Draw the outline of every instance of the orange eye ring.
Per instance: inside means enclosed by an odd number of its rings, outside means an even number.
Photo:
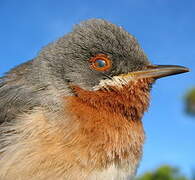
[[[110,69],[111,68],[111,64],[112,64],[110,59],[109,59],[107,55],[103,54],[97,54],[96,56],[91,58],[89,61],[91,64],[91,68],[92,68],[98,71],[106,71]]]

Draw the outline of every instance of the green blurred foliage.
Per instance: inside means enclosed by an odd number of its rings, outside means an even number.
[[[185,99],[186,109],[186,113],[190,115],[194,115],[195,117],[195,88],[193,88],[189,90],[186,94]]]
[[[177,168],[166,165],[165,165],[163,166],[162,166],[157,169],[153,172],[147,172],[141,176],[135,179],[138,180],[189,180],[189,179],[181,174],[179,169]]]

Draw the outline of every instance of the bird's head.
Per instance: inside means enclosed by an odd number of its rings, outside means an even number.
[[[150,78],[154,80],[166,76],[180,73],[187,72],[187,68],[179,66],[164,66],[152,65],[134,37],[122,28],[101,19],[93,19],[84,22],[76,26],[73,31],[63,37],[54,43],[48,46],[40,53],[41,59],[44,59],[43,64],[48,68],[43,68],[49,70],[46,75],[51,75],[54,84],[56,84],[57,88],[63,88],[68,83],[90,91],[108,88],[109,86],[113,86],[117,88],[123,86],[131,81],[142,79]]]

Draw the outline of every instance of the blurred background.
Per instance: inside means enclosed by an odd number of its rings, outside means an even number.
[[[182,65],[190,68],[192,72],[184,74],[165,78],[160,80],[154,85],[152,93],[152,101],[150,109],[145,115],[143,120],[147,137],[144,149],[144,153],[142,161],[138,170],[138,180],[178,180],[195,179],[195,138],[195,90],[193,89],[195,82],[195,1],[191,0],[109,0],[70,0],[32,0],[34,1],[26,0],[0,0],[0,76],[11,68],[23,62],[34,58],[42,47],[62,36],[70,31],[73,25],[90,18],[103,18],[123,27],[137,38],[152,63],[157,64],[169,64]]]

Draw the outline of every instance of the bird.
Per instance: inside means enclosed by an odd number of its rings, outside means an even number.
[[[74,26],[73,30],[57,40],[42,48],[35,58],[15,67],[3,75],[0,80],[0,180],[121,180],[132,179],[135,175],[142,156],[145,137],[142,118],[150,103],[150,93],[153,85],[157,79],[167,76],[188,72],[188,68],[176,65],[156,65],[151,63],[134,36],[129,33],[122,27],[102,19],[88,19]]]

